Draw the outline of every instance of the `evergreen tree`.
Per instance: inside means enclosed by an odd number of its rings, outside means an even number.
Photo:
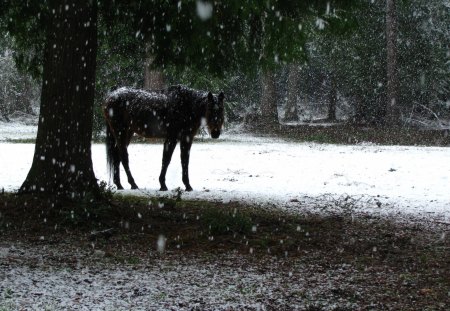
[[[310,64],[319,64],[328,71],[335,74],[337,91],[354,107],[355,121],[373,124],[385,124],[388,93],[387,64],[388,56],[386,42],[386,3],[382,1],[371,2],[367,1],[353,9],[354,20],[358,26],[349,28],[342,35],[326,31],[315,32],[313,43],[310,47]],[[444,109],[449,96],[449,85],[450,85],[447,48],[449,44],[448,19],[449,10],[444,1],[438,0],[427,1],[411,0],[409,1],[396,1],[397,29],[397,71],[396,111],[391,116],[395,119],[388,123],[394,124],[401,121],[400,114],[409,115],[420,105],[437,110],[436,114]]]
[[[386,54],[387,72],[386,81],[387,87],[385,116],[384,117],[384,122],[391,126],[399,125],[400,121],[400,113],[398,97],[398,71],[397,50],[398,32],[397,9],[397,5],[395,0],[386,0]]]

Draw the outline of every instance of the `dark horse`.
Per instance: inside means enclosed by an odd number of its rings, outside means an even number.
[[[135,89],[121,88],[114,91],[107,96],[104,105],[103,110],[107,125],[106,140],[108,169],[113,176],[113,180],[118,189],[123,189],[120,180],[120,162],[123,166],[132,189],[138,188],[130,171],[127,148],[134,134],[148,138],[165,138],[161,172],[159,177],[160,191],[167,191],[165,180],[166,172],[176,145],[180,141],[182,172],[182,180],[188,192],[192,190],[189,180],[188,168],[190,151],[193,140],[204,118],[212,138],[219,138],[224,120],[224,94],[214,95],[210,92],[204,92],[177,85],[161,91],[153,92]]]

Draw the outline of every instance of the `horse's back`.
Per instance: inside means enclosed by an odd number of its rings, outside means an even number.
[[[174,121],[172,110],[173,103],[169,99],[168,95],[161,92],[154,92],[136,89],[126,88],[120,88],[110,93],[105,100],[104,113],[111,118],[115,118],[111,121],[123,125],[133,132],[141,136],[146,137],[165,138],[168,134],[168,128]]]
[[[110,123],[113,122],[127,128],[141,136],[148,137],[164,138],[169,137],[180,137],[180,135],[195,135],[201,123],[201,118],[203,114],[200,102],[204,101],[207,97],[207,93],[191,89],[182,85],[173,85],[163,90],[151,91],[129,88],[120,88],[110,93],[106,98],[104,108],[104,112],[107,119],[110,118]]]

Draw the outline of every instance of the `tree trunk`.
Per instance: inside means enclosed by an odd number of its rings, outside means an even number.
[[[264,127],[269,130],[278,125],[279,124],[278,113],[276,98],[276,82],[274,73],[272,71],[268,71],[263,74],[262,81],[262,87],[261,110],[261,119]]]
[[[299,120],[298,117],[297,98],[298,100],[298,83],[300,71],[299,65],[293,64],[289,65],[288,84],[288,89],[287,100],[285,108],[285,118],[284,116],[285,121],[293,121],[297,122]]]
[[[17,108],[21,111],[22,111],[28,114],[32,114],[32,103],[31,99],[32,95],[32,82],[30,77],[26,76],[24,76],[22,80],[23,84],[23,88],[21,93],[18,98],[18,103]]]
[[[144,64],[145,68],[144,69],[144,89],[151,90],[157,90],[162,89],[165,87],[164,76],[162,72],[161,71],[152,69],[152,65],[154,58],[150,55],[149,55],[146,60]]]
[[[337,92],[336,79],[333,73],[331,73],[330,76],[330,91],[329,96],[328,115],[327,120],[333,122],[337,120],[336,114],[337,100]]]
[[[85,0],[66,0],[58,3],[52,1],[54,11],[47,29],[44,54],[43,75],[43,80],[39,121],[33,163],[26,179],[20,189],[20,193],[41,193],[78,199],[84,197],[88,193],[95,193],[99,188],[94,174],[91,156],[91,142],[97,46],[97,1]]]
[[[397,23],[396,4],[396,0],[386,0],[386,28],[387,50],[387,97],[385,123],[388,125],[393,126],[400,124],[400,110],[398,104],[398,81],[397,58]]]

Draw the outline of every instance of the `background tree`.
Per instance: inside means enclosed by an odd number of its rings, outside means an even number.
[[[8,121],[12,114],[16,112],[28,114],[35,114],[35,109],[38,103],[39,93],[39,85],[30,75],[25,72],[19,71],[14,60],[14,52],[11,47],[11,39],[7,36],[0,38],[0,117]]]
[[[160,70],[152,68],[152,63],[153,65],[154,58],[152,55],[148,54],[145,60],[144,65],[144,89],[151,90],[156,90],[163,89],[165,85],[165,81],[164,72]]]
[[[399,99],[404,116],[404,121],[413,124],[426,124],[429,118],[437,122],[436,118],[449,117],[450,81],[450,70],[448,48],[450,44],[450,38],[448,24],[448,17],[450,13],[450,7],[440,0],[432,0],[425,2],[417,0],[411,0],[408,6],[403,6],[401,1],[397,7],[399,28],[398,57],[399,91]]]
[[[309,47],[309,64],[318,63],[335,77],[338,94],[338,106],[343,106],[347,103],[351,104],[354,121],[360,123],[384,125],[386,115],[387,89],[386,5],[380,1],[371,2],[367,1],[356,7],[352,12],[357,27],[346,28],[341,36],[337,30],[331,33],[327,29],[315,32],[314,39]],[[448,111],[445,103],[448,99],[449,79],[448,57],[445,46],[449,45],[448,27],[444,26],[449,9],[442,0],[435,0],[427,2],[413,0],[409,1],[398,1],[396,9],[398,26],[397,35],[397,65],[398,87],[396,104],[398,108],[396,114],[397,122],[411,122],[411,118],[420,106],[424,110],[432,109],[436,115]],[[398,115],[401,111],[403,119]],[[307,69],[304,74],[309,74]]]
[[[109,15],[108,10],[113,10],[113,8],[104,8],[100,7],[98,15],[98,40],[96,80],[93,127],[93,136],[98,141],[105,126],[105,121],[101,107],[104,99],[107,93],[119,87],[124,86],[140,88],[144,88],[145,49],[130,31],[131,24],[129,20],[114,22],[115,18]]]
[[[398,27],[396,1],[394,0],[386,0],[386,42],[387,50],[386,54],[387,72],[387,96],[385,122],[391,126],[396,125],[400,123],[400,112],[398,98],[398,84],[397,51],[397,39]]]
[[[284,65],[306,62],[306,43],[313,40],[311,28],[318,27],[322,28],[329,27],[331,33],[335,25],[345,28],[349,26],[348,17],[343,9],[354,4],[358,1],[318,1],[314,3],[308,3],[303,1],[291,2],[275,1],[261,8],[263,13],[260,18],[249,19],[250,29],[255,25],[261,25],[255,27],[258,31],[253,31],[253,39],[259,52],[258,67],[261,73],[261,94],[259,111],[261,115],[260,120],[256,123],[259,128],[267,127],[266,130],[270,130],[279,123],[278,108],[278,103],[283,101],[277,95],[277,76]],[[289,110],[296,109],[291,103],[294,97],[292,86],[296,84],[293,80],[287,97],[290,105]],[[259,118],[253,117],[248,119],[253,123]]]
[[[300,66],[297,64],[290,64],[288,67],[287,93],[286,100],[285,110],[284,121],[299,121],[298,114],[298,107],[297,107],[299,83],[300,70]]]

